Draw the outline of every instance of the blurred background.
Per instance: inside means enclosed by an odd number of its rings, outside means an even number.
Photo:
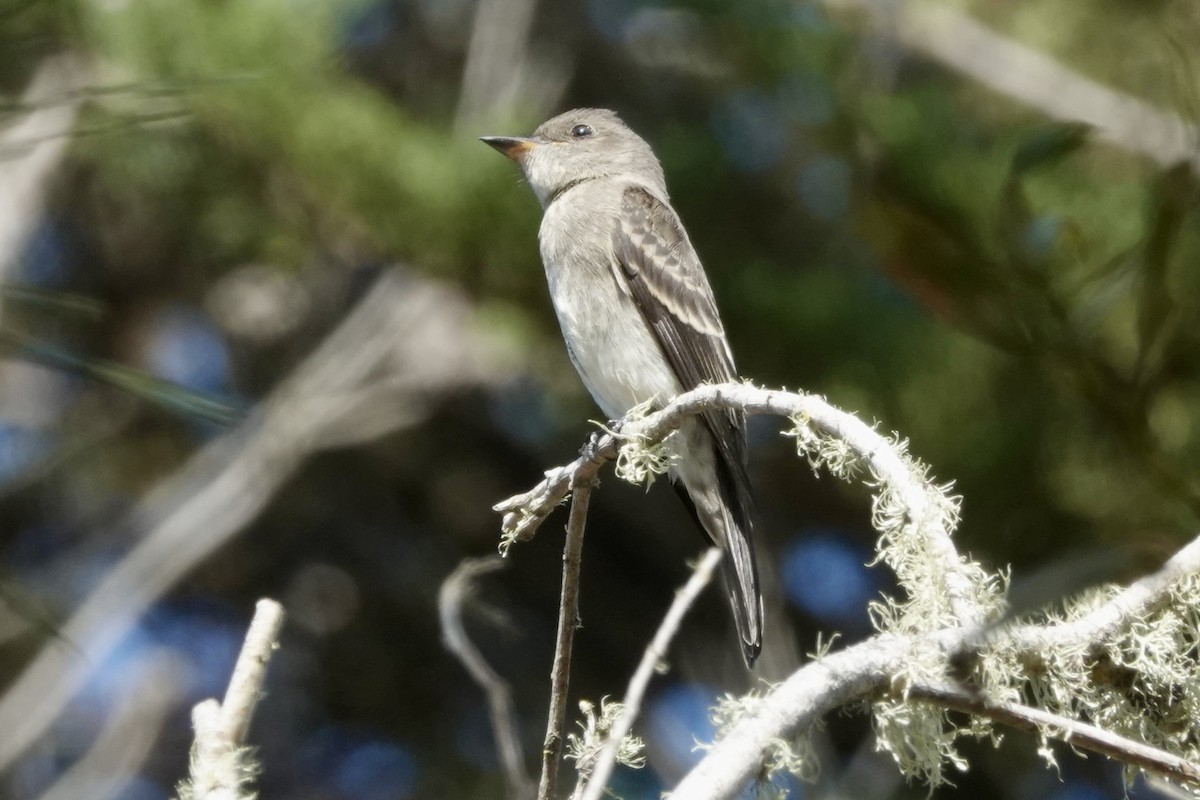
[[[1195,533],[1200,512],[1200,232],[1197,212],[1200,5],[1191,0],[741,0],[307,0],[0,0],[0,687],[0,797],[168,798],[186,772],[191,704],[222,692],[256,598],[277,597],[290,614],[251,736],[262,757],[261,796],[358,800],[500,797],[504,790],[481,692],[440,643],[437,587],[463,558],[495,552],[500,522],[490,507],[573,458],[600,416],[569,367],[549,304],[536,244],[539,208],[514,166],[475,140],[482,134],[527,134],[543,119],[572,106],[614,107],[662,157],[674,201],[707,268],[743,375],[763,385],[811,390],[911,440],[911,450],[964,496],[959,546],[994,569],[1012,564],[1016,602],[1033,605],[1100,580],[1127,580],[1151,568]],[[650,764],[613,782],[624,798],[654,798],[700,757],[713,699],[785,674],[834,630],[851,642],[871,633],[865,605],[893,582],[872,560],[869,495],[810,473],[772,419],[752,421],[751,452],[772,629],[760,670],[746,674],[721,592],[710,590],[681,633],[669,675],[657,679],[642,723]],[[592,501],[572,697],[617,696],[703,541],[671,491],[626,486],[610,476]],[[466,602],[466,630],[512,689],[531,767],[544,727],[565,512],[558,513]],[[937,797],[1085,799],[1120,796],[1120,769],[1061,750],[1061,778],[1037,760],[1033,739],[1012,733],[1000,747],[965,745],[972,767]],[[872,746],[868,718],[834,716],[816,738],[824,769],[816,785],[789,784],[793,797],[921,797]]]

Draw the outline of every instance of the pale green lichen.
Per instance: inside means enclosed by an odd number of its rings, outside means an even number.
[[[678,456],[673,447],[673,440],[678,432],[673,432],[660,442],[655,444],[648,444],[642,439],[636,436],[623,437],[619,448],[614,470],[618,477],[630,483],[648,488],[658,476],[663,475],[678,462]]]
[[[176,789],[176,800],[202,800],[218,789],[227,793],[222,796],[235,800],[254,800],[258,796],[252,787],[262,770],[255,756],[255,749],[251,747],[229,748],[218,755],[202,759],[198,757],[194,746],[189,769],[189,778],[178,782]]]
[[[862,459],[843,438],[833,436],[818,429],[807,416],[801,415],[793,418],[793,428],[786,431],[782,435],[795,438],[798,454],[805,458],[814,473],[819,475],[822,469],[843,480],[850,480],[857,474],[863,463]]]
[[[656,409],[656,400],[652,398],[630,410],[624,417],[621,431],[614,431],[599,423],[595,423],[603,430],[617,438],[619,442],[614,471],[618,477],[630,483],[648,488],[658,476],[664,474],[677,463],[679,457],[673,445],[677,432],[673,431],[660,441],[652,442],[637,431],[640,421]]]
[[[576,769],[581,778],[581,783],[585,783],[593,772],[597,758],[608,742],[614,725],[624,710],[624,704],[606,698],[601,699],[598,713],[595,705],[588,700],[581,700],[579,706],[584,718],[578,723],[581,733],[568,733],[564,757],[575,762]],[[645,766],[644,741],[639,737],[627,733],[617,745],[615,757],[617,763],[636,770]]]
[[[1023,674],[1029,688],[1028,701],[1059,715],[1090,721],[1100,727],[1193,761],[1200,759],[1200,575],[1191,574],[1176,582],[1163,602],[1134,617],[1098,646],[1053,647]],[[1079,619],[1117,594],[1115,586],[1092,592],[1066,605],[1065,619],[1069,622]]]
[[[1000,613],[1004,606],[1006,576],[987,572],[978,564],[956,556],[956,584],[950,584],[944,553],[936,545],[950,535],[958,524],[960,498],[951,494],[952,484],[939,485],[930,478],[928,467],[907,454],[907,443],[897,437],[881,437],[879,447],[888,449],[902,474],[885,475],[873,467],[871,460],[853,450],[845,439],[819,429],[807,416],[796,416],[786,435],[794,438],[798,452],[816,472],[823,470],[846,481],[866,474],[863,483],[872,490],[872,524],[878,533],[875,563],[884,563],[895,573],[904,598],[884,597],[871,603],[867,611],[877,631],[901,634],[916,634],[963,624],[954,607],[954,590],[967,592],[961,599],[984,619]],[[967,766],[954,745],[961,734],[986,735],[986,726],[958,728],[943,709],[927,703],[913,703],[900,691],[872,703],[877,747],[889,753],[907,778],[921,780],[934,787],[946,782],[945,766],[962,770]],[[947,680],[946,654],[934,646],[906,657],[903,674],[893,676],[897,686]]]
[[[788,773],[808,783],[816,782],[820,773],[820,763],[811,739],[811,728],[795,736],[790,740],[778,738],[770,740],[763,753],[762,767],[755,785],[756,796],[766,798],[787,798],[786,787],[773,782]],[[769,699],[770,687],[762,691],[755,690],[741,696],[723,695],[709,714],[716,730],[716,743],[725,736],[743,719],[759,717]],[[707,749],[713,745],[697,745],[703,749]]]

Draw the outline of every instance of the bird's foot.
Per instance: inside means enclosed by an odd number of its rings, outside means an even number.
[[[619,430],[622,420],[610,420],[605,424],[596,423],[600,429],[590,433],[587,441],[580,450],[580,455],[590,460],[597,460],[600,454],[602,439],[605,436],[619,437]]]
[[[600,431],[592,431],[587,440],[580,450],[580,455],[590,461],[598,460],[599,455],[601,438],[607,434]]]

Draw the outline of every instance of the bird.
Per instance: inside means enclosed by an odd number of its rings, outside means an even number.
[[[669,198],[664,172],[650,145],[609,109],[579,108],[557,115],[538,126],[531,136],[484,136],[481,140],[517,163],[543,208],[538,242],[552,301],[569,356],[585,387],[604,413],[614,421],[644,403],[655,409],[700,384],[737,381],[733,357],[706,272]],[[710,410],[685,422],[669,443],[673,451],[668,477],[704,534],[723,550],[722,571],[744,660],[751,668],[762,649],[764,613],[752,533],[752,494],[748,475],[745,414],[732,410]]]

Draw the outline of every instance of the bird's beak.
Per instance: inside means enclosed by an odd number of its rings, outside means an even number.
[[[479,139],[514,161],[520,163],[527,152],[538,145],[542,143],[542,139],[529,137],[485,136]]]

